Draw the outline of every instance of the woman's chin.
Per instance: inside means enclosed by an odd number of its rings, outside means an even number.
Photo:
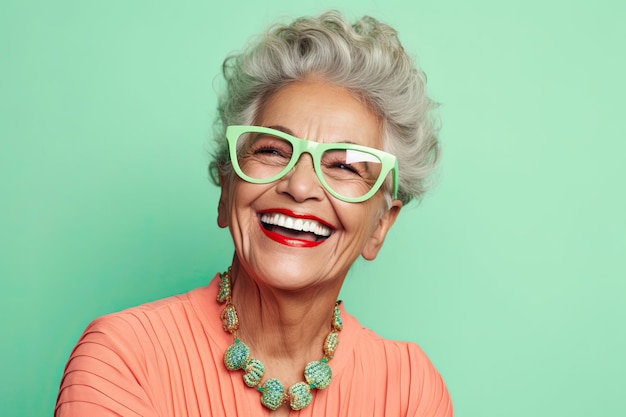
[[[263,259],[252,260],[249,264],[251,278],[261,285],[284,291],[302,292],[323,286],[332,286],[336,285],[339,287],[341,283],[337,282],[337,278],[333,278],[333,274],[329,274],[328,265],[321,265],[317,257],[312,257],[304,260],[301,256],[293,257],[283,255],[274,257],[266,253]]]

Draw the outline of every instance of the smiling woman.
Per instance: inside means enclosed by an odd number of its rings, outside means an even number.
[[[425,92],[424,77],[404,52],[393,29],[369,17],[349,26],[338,13],[330,12],[314,18],[301,18],[286,26],[274,26],[245,51],[228,59],[224,65],[227,90],[220,100],[216,138],[218,146],[211,169],[221,190],[218,208],[218,225],[230,229],[235,249],[231,266],[212,280],[208,287],[97,319],[89,326],[71,355],[61,384],[55,416],[212,416],[289,415],[310,416],[397,415],[423,417],[447,417],[453,414],[450,399],[441,377],[419,347],[412,343],[385,340],[360,325],[337,299],[348,270],[357,258],[375,259],[404,204],[422,195],[424,177],[432,170],[437,154],[437,140],[428,114],[432,104]]]

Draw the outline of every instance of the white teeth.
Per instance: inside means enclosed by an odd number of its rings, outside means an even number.
[[[308,219],[297,219],[278,213],[265,213],[261,215],[260,220],[264,223],[278,226],[298,231],[311,232],[317,235],[326,237],[330,235],[332,231],[330,228],[316,221]]]

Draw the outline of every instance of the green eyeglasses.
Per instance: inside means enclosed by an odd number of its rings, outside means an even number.
[[[362,202],[372,197],[382,185],[390,171],[393,171],[393,197],[397,200],[398,178],[397,157],[380,150],[364,146],[346,143],[322,143],[298,138],[278,130],[257,126],[228,126],[226,134],[231,162],[237,175],[245,181],[256,184],[264,184],[276,181],[288,173],[296,165],[302,153],[309,153],[312,157],[315,173],[323,187],[333,196],[343,201],[354,203]]]

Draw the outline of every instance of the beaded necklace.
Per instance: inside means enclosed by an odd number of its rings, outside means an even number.
[[[329,386],[332,378],[332,373],[327,361],[333,358],[338,343],[338,335],[343,326],[340,316],[339,302],[335,303],[331,323],[331,330],[325,339],[323,347],[324,355],[321,360],[308,363],[303,371],[306,382],[299,382],[289,387],[286,393],[282,383],[276,378],[263,380],[265,368],[261,361],[250,357],[250,350],[248,346],[236,337],[239,326],[239,321],[236,309],[232,302],[230,266],[227,271],[220,275],[219,287],[217,301],[225,306],[221,313],[221,318],[224,330],[233,335],[234,343],[228,347],[224,355],[224,364],[229,371],[244,370],[243,380],[246,385],[257,389],[261,394],[260,403],[274,411],[283,404],[288,402],[292,410],[300,410],[312,403],[312,389],[323,389]]]

